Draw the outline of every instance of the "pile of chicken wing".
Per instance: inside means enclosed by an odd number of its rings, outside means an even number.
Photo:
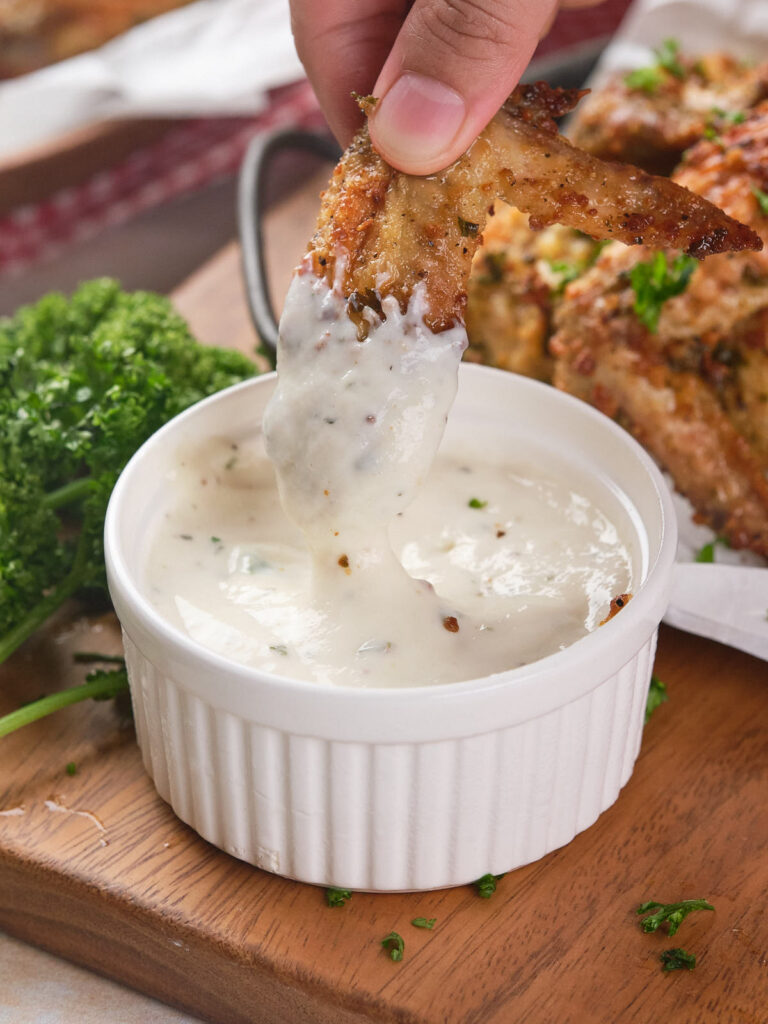
[[[547,380],[598,407],[628,429],[672,476],[678,489],[690,500],[698,516],[733,546],[768,556],[768,252],[737,246],[686,266],[682,255],[667,250],[672,243],[645,239],[645,244],[598,243],[563,223],[541,231],[523,212],[498,205],[485,231],[470,283],[467,322],[470,340],[468,357]],[[569,134],[578,144],[598,157],[635,163],[654,171],[675,166],[669,180],[706,199],[768,242],[768,65],[751,68],[721,54],[690,60],[670,50],[671,58],[642,73],[616,77],[588,99],[575,115]]]

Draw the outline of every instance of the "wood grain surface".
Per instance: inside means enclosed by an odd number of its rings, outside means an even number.
[[[265,874],[214,849],[176,819],[143,772],[130,721],[115,704],[80,705],[0,740],[0,928],[220,1024],[342,1023],[355,1021],[562,1024],[764,1024],[768,1019],[768,673],[767,664],[708,641],[663,628],[656,667],[670,694],[647,726],[636,770],[614,806],[568,846],[504,877],[492,899],[482,900],[471,887],[422,894],[354,895],[344,908],[327,908],[322,890]],[[119,651],[119,631],[111,613],[88,613],[74,603],[0,669],[0,713],[83,678],[86,667],[72,664],[73,650]],[[232,247],[179,291],[178,304],[205,340],[252,346],[237,268],[238,254]],[[717,910],[688,917],[675,937],[642,933],[634,909],[646,899],[670,901],[707,896]],[[314,205],[309,189],[275,214],[287,219],[274,273],[287,273],[307,234],[301,213]],[[663,974],[658,954],[675,945],[697,954],[696,970]],[[405,959],[394,964],[379,943],[393,928],[405,937]],[[437,917],[435,931],[418,930],[409,923],[416,916]],[[64,767],[73,760],[78,772],[70,778]]]

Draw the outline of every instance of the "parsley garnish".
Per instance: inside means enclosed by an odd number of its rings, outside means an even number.
[[[716,545],[720,544],[726,547],[731,547],[728,538],[719,536],[712,541],[702,546],[695,556],[695,562],[700,563],[714,563],[714,554]]]
[[[344,906],[347,900],[351,899],[352,894],[349,890],[331,887],[326,889],[326,902],[329,907],[337,907]]]
[[[639,68],[626,74],[624,78],[625,83],[630,89],[654,93],[662,83],[664,79],[664,75],[659,67],[655,65],[643,68]]]
[[[125,662],[123,655],[112,655],[96,652],[78,651],[73,654],[73,659],[75,663],[85,664],[90,663],[110,663],[117,664],[124,668]]]
[[[557,275],[559,279],[555,288],[555,294],[562,294],[568,284],[577,279],[583,273],[585,268],[581,265],[558,261],[550,261],[550,267],[553,273]]]
[[[685,77],[685,69],[679,60],[679,44],[676,39],[668,38],[660,46],[654,49],[656,60],[654,64],[647,67],[634,70],[625,75],[624,80],[626,85],[631,89],[641,90],[650,93],[654,93],[665,80],[665,72],[680,80]]]
[[[479,896],[485,899],[489,899],[495,892],[497,888],[497,882],[504,877],[504,874],[496,875],[488,873],[473,883]]]
[[[668,698],[666,688],[666,684],[659,679],[656,675],[652,675],[646,702],[645,721],[647,723],[653,713],[662,703],[667,702]]]
[[[432,918],[428,919],[423,917],[416,917],[411,922],[412,926],[423,929],[432,930],[436,923],[436,918]]]
[[[746,120],[746,113],[742,111],[736,111],[730,112],[716,106],[711,112],[712,116],[728,124],[737,125],[744,123]]]
[[[657,252],[652,260],[638,264],[629,271],[630,282],[635,294],[633,309],[640,320],[651,333],[656,333],[663,305],[667,300],[683,293],[687,287],[697,263],[694,258],[683,254],[678,255],[670,266],[665,253]]]
[[[658,65],[678,79],[683,79],[685,76],[685,69],[681,64],[679,60],[680,48],[679,42],[673,38],[666,38],[659,47],[654,50],[657,60]]]
[[[277,644],[273,645],[269,645],[269,650],[282,656],[288,656],[288,650],[286,645],[282,644]]]
[[[392,931],[382,940],[381,944],[384,950],[388,952],[391,959],[396,962],[402,961],[403,957],[405,943],[402,937],[399,933]]]
[[[711,123],[705,126],[703,133],[703,136],[706,140],[711,141],[723,148],[725,148],[718,130]]]
[[[97,280],[81,285],[69,300],[53,292],[0,323],[2,398],[0,402],[0,533],[0,663],[71,597],[84,589],[107,591],[103,549],[104,516],[115,480],[136,449],[165,422],[205,396],[253,375],[255,368],[245,356],[195,343],[187,326],[164,297],[144,292],[124,293],[115,281]]]
[[[69,762],[66,766],[65,771],[68,776],[74,776],[77,772],[77,767],[75,762]]]
[[[654,901],[647,901],[637,908],[637,914],[643,914],[656,909],[656,913],[647,915],[640,923],[644,932],[654,932],[666,921],[669,937],[673,936],[686,916],[692,912],[700,910],[708,910],[713,911],[714,907],[705,899],[684,900],[678,903],[664,904]]]
[[[694,560],[698,563],[714,563],[714,553],[715,541],[712,541],[702,546],[702,547],[697,553]]]
[[[768,193],[753,185],[752,192],[758,202],[761,212],[764,216],[768,216]]]
[[[216,536],[211,536],[210,541],[214,544],[220,544],[221,542],[221,538]]]
[[[695,968],[696,962],[696,956],[685,951],[679,948],[674,948],[664,951],[660,954],[660,958],[662,965],[662,969],[666,972],[681,969],[686,969],[691,970]]]
[[[487,506],[488,502],[474,497],[468,501],[468,507],[475,509],[481,509]]]
[[[457,218],[460,231],[462,236],[467,237],[474,237],[478,234],[479,228],[479,224],[465,220],[460,216]]]

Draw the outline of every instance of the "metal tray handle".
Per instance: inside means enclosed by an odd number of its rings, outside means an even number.
[[[278,334],[278,323],[270,296],[264,242],[264,219],[269,172],[277,155],[290,150],[306,151],[336,163],[341,153],[339,146],[331,136],[300,130],[282,130],[275,133],[257,136],[251,142],[245,155],[240,174],[238,193],[238,217],[246,295],[251,318],[264,346],[265,353],[274,364]]]

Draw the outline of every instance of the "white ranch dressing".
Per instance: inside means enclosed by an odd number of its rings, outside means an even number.
[[[524,664],[567,646],[600,624],[614,595],[631,590],[632,559],[616,528],[590,498],[531,466],[484,462],[471,447],[435,458],[456,388],[457,368],[467,339],[461,327],[435,335],[423,324],[423,294],[417,289],[404,315],[393,298],[383,300],[384,321],[372,314],[368,338],[361,343],[339,296],[305,268],[294,277],[281,323],[278,386],[264,416],[267,460],[260,435],[236,449],[223,438],[181,459],[175,503],[164,512],[147,567],[150,596],[162,614],[184,628],[193,639],[225,656],[280,675],[332,685],[393,686],[427,685],[480,677]]]

